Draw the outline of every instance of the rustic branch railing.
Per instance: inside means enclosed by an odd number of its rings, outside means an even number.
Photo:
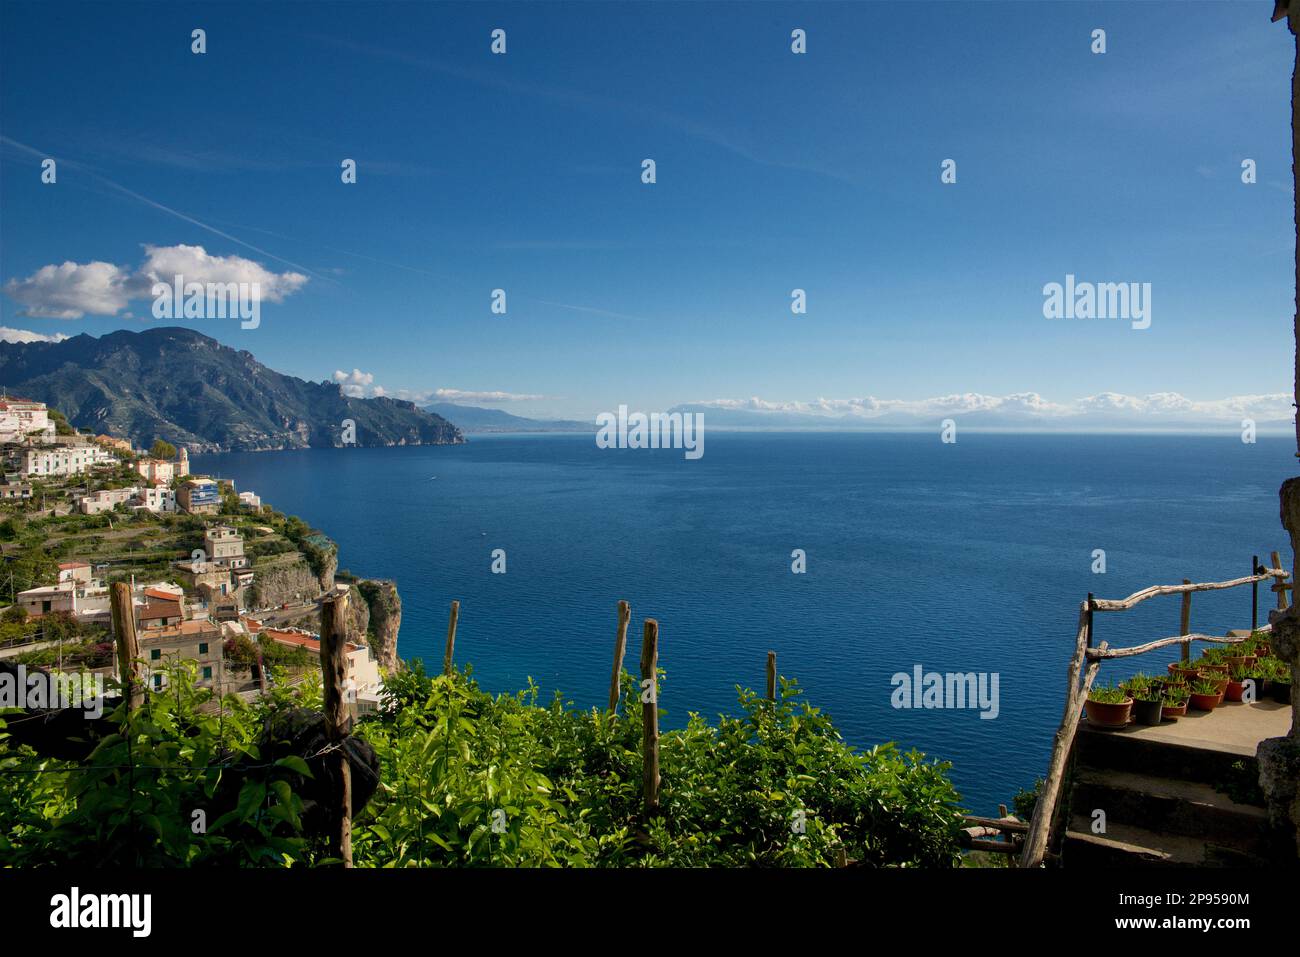
[[[1256,587],[1252,601],[1257,606],[1257,582],[1276,578],[1281,585],[1290,573],[1279,567],[1267,568],[1260,566],[1257,558],[1252,561],[1252,574],[1232,581],[1151,586],[1120,600],[1095,599],[1091,594],[1080,606],[1075,652],[1070,662],[1064,715],[1055,736],[1047,773],[1028,828],[1020,861],[1021,867],[1038,867],[1045,856],[1068,757],[1088,694],[1103,660],[1132,656],[1176,644],[1184,645],[1184,659],[1192,641],[1226,644],[1237,643],[1245,639],[1186,633],[1128,648],[1109,648],[1105,641],[1093,648],[1093,612],[1127,610],[1152,597],[1179,594],[1183,596],[1181,625],[1185,631],[1189,628],[1190,596],[1193,592],[1222,590],[1249,584]],[[1279,607],[1284,607],[1284,591],[1275,588],[1279,595]],[[1271,556],[1275,566],[1280,564],[1275,553]],[[1257,623],[1252,609],[1252,628]]]

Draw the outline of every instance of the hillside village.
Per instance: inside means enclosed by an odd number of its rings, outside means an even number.
[[[358,592],[348,657],[348,683],[354,714],[378,709],[384,672],[398,667],[395,647],[401,612],[392,583],[363,581],[337,569],[334,543],[296,518],[276,512],[251,491],[238,491],[229,479],[192,474],[187,450],[157,440],[149,450],[136,450],[126,438],[78,432],[44,403],[0,396],[0,450],[5,468],[0,496],[0,662],[65,671],[115,675],[109,585],[128,581],[149,687],[160,692],[186,662],[198,686],[251,699],[267,692],[273,684],[295,682],[319,673],[319,599],[336,588]]]

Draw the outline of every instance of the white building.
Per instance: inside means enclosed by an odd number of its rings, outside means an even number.
[[[245,556],[243,538],[235,529],[224,525],[216,525],[206,529],[204,538],[205,544],[204,548],[209,562],[223,568],[240,569],[248,565],[248,560]]]
[[[173,513],[177,511],[176,495],[173,489],[163,486],[141,488],[135,498],[137,508],[144,509],[156,514],[161,513]]]
[[[56,428],[49,418],[45,403],[5,398],[0,400],[0,443],[9,442],[42,441],[52,440],[56,435]]]
[[[176,475],[176,463],[161,459],[149,458],[140,458],[136,464],[137,471],[145,478],[151,482],[168,484],[172,482]]]
[[[77,501],[78,510],[84,515],[94,515],[113,510],[118,504],[125,504],[141,492],[136,486],[128,488],[102,490],[81,496]]]
[[[99,445],[78,445],[63,447],[26,449],[22,454],[21,465],[23,474],[27,476],[68,476],[80,474],[95,466],[115,462],[113,455]]]
[[[238,494],[238,499],[242,507],[255,511],[260,510],[262,504],[260,496],[250,491],[246,491]]]

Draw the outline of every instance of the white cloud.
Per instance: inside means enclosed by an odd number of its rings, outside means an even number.
[[[370,388],[374,381],[374,375],[354,368],[350,374],[339,370],[334,371],[332,378],[334,382],[339,384],[345,395],[358,398],[366,396],[368,391],[373,395],[383,395],[383,390],[381,386],[376,390]]]
[[[87,313],[113,316],[126,307],[128,300],[128,274],[111,263],[97,261],[81,264],[68,261],[60,265],[45,265],[24,280],[10,279],[4,286],[5,293],[23,306],[20,315],[37,318],[80,319]]]
[[[0,326],[0,341],[12,343],[50,342],[58,343],[71,337],[60,333],[52,335],[45,335],[30,331]]]
[[[301,288],[308,281],[306,276],[298,272],[273,273],[254,261],[235,255],[222,257],[208,254],[203,247],[180,244],[172,247],[145,246],[146,259],[136,274],[136,280],[145,284],[146,290],[156,282],[172,283],[175,276],[182,276],[185,283],[258,283],[262,301],[282,302],[284,298]]]
[[[900,426],[931,423],[945,417],[968,416],[973,425],[1000,426],[1088,428],[1095,427],[1195,427],[1217,425],[1238,427],[1243,418],[1252,418],[1259,424],[1290,424],[1293,413],[1291,392],[1241,395],[1211,400],[1195,400],[1171,391],[1137,395],[1106,392],[1070,401],[1053,402],[1032,391],[998,396],[976,393],[953,394],[914,400],[862,398],[773,401],[755,397],[744,399],[717,399],[686,403],[683,408],[725,412],[729,423],[763,428],[764,422],[789,426],[853,428],[871,424]]]
[[[216,256],[208,254],[203,246],[180,245],[166,247],[145,245],[145,262],[135,271],[106,262],[97,261],[81,264],[69,261],[59,265],[46,265],[24,279],[9,279],[3,290],[23,307],[20,316],[74,320],[88,315],[118,316],[132,300],[152,300],[151,288],[156,281],[171,283],[180,274],[185,282],[214,283],[239,282],[258,283],[262,301],[279,302],[307,283],[307,276],[297,272],[274,273],[258,263],[239,256]]]

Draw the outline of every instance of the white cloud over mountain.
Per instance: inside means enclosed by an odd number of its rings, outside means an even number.
[[[56,343],[66,340],[69,336],[59,333],[52,335],[44,335],[32,331],[0,326],[0,341],[11,343],[52,342]]]
[[[118,316],[132,300],[151,300],[154,282],[172,283],[178,274],[187,283],[258,283],[262,301],[279,302],[307,283],[307,276],[296,272],[274,273],[256,262],[236,255],[212,256],[201,246],[180,244],[175,246],[144,245],[145,259],[135,270],[106,262],[75,263],[71,261],[43,266],[26,278],[8,280],[3,287],[6,294],[22,306],[21,315],[36,318],[75,320],[87,315]]]
[[[863,428],[930,426],[948,417],[972,426],[1058,429],[1123,428],[1198,428],[1216,426],[1239,427],[1245,417],[1254,420],[1259,427],[1291,426],[1293,419],[1293,394],[1286,392],[1241,395],[1211,400],[1195,400],[1171,391],[1131,396],[1110,391],[1074,400],[1053,402],[1032,391],[999,396],[976,393],[961,393],[914,400],[869,397],[802,401],[773,401],[760,398],[703,400],[677,406],[679,411],[702,411],[718,427],[859,429]]]

